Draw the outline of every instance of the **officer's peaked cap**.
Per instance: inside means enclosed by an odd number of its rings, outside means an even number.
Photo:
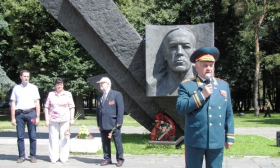
[[[202,47],[198,49],[190,56],[190,60],[192,63],[196,63],[198,61],[212,61],[214,62],[218,60],[220,54],[218,49],[216,47],[208,46],[204,46],[206,47]]]

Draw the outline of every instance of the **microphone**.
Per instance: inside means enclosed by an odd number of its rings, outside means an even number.
[[[211,74],[209,73],[208,72],[205,76],[206,80],[206,84],[210,84],[211,78]]]

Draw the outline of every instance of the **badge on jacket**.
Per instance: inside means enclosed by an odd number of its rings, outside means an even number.
[[[227,92],[223,90],[220,90],[221,95],[223,96],[226,101],[227,96]]]
[[[114,100],[109,100],[109,105],[114,105],[115,104]]]

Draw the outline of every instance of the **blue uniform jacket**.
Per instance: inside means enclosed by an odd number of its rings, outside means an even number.
[[[123,120],[124,110],[124,106],[123,97],[121,93],[117,91],[113,90],[110,90],[105,101],[104,105],[103,107],[101,101],[102,97],[102,93],[97,99],[98,104],[97,107],[97,122],[99,128],[100,126],[100,130],[112,130],[117,124],[121,124],[122,126]]]
[[[234,119],[231,101],[230,91],[228,83],[220,79],[216,78],[212,78],[211,82],[213,89],[213,93],[207,98],[205,100],[200,91],[202,91],[205,85],[197,75],[196,77],[186,80],[181,83],[179,87],[178,93],[178,97],[176,105],[177,112],[181,115],[185,115],[185,137],[184,139],[186,146],[208,149],[218,149],[224,147],[225,142],[234,142]]]

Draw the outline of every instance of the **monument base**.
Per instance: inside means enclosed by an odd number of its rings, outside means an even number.
[[[101,139],[100,137],[96,137],[93,139],[81,139],[71,138],[70,143],[70,152],[79,152],[90,153],[94,153],[98,151],[102,148],[102,144]]]

